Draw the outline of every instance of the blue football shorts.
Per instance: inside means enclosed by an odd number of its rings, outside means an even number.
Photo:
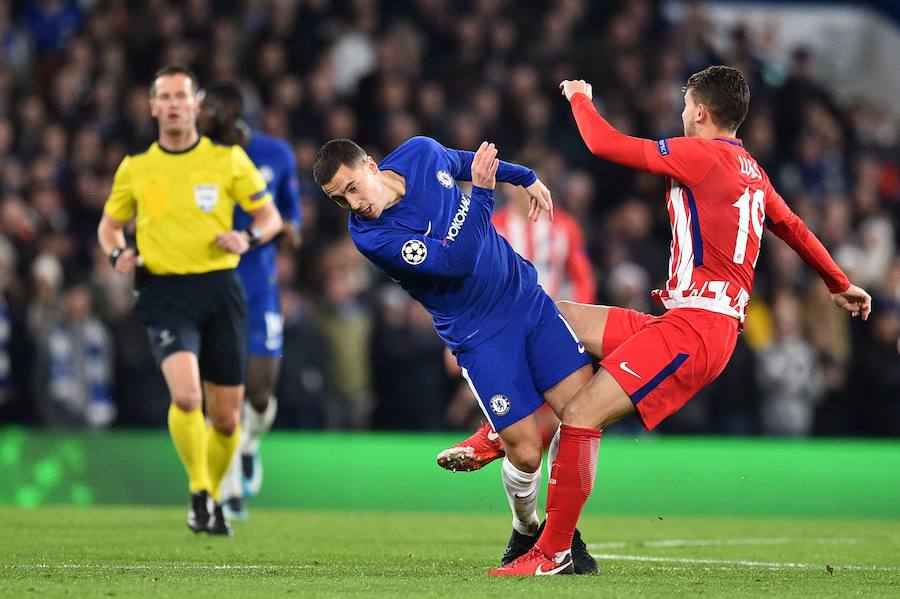
[[[534,413],[544,402],[543,393],[556,385],[572,373],[590,363],[590,358],[574,331],[566,321],[551,298],[541,291],[532,309],[521,311],[526,315],[509,323],[496,334],[472,348],[457,353],[458,363],[483,412],[497,432]]]
[[[269,283],[250,285],[245,284],[248,308],[248,354],[252,356],[275,357],[281,357],[283,345],[283,318],[280,310],[279,291],[278,285]]]

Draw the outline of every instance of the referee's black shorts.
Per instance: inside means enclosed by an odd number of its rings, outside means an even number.
[[[161,276],[144,273],[137,285],[137,298],[134,309],[136,317],[146,327],[154,357],[159,365],[167,356],[179,351],[188,351],[198,356],[201,378],[214,384],[231,386],[243,384],[247,352],[247,305],[243,287],[234,269],[228,269],[199,274]]]

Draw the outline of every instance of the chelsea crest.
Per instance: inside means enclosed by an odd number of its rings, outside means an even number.
[[[492,411],[498,416],[502,416],[508,413],[510,409],[510,402],[508,397],[502,394],[495,394],[490,399],[489,404]]]
[[[450,174],[445,170],[439,170],[436,174],[437,179],[441,185],[448,189],[452,188],[454,181]]]

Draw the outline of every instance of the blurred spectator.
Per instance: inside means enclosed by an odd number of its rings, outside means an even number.
[[[319,269],[322,285],[322,300],[315,313],[315,321],[325,337],[330,366],[326,383],[328,399],[324,408],[327,428],[362,429],[368,426],[372,408],[370,339],[373,325],[372,316],[362,303],[362,294],[367,283],[366,265],[348,236],[327,245],[320,258]]]
[[[76,31],[84,19],[84,15],[78,3],[73,0],[35,0],[25,4],[23,20],[34,43],[39,52],[56,51],[64,51],[66,43]]]
[[[774,342],[759,354],[758,377],[762,398],[762,431],[766,434],[792,436],[806,436],[812,432],[816,407],[821,403],[824,391],[821,366],[815,350],[802,336],[801,304],[791,292],[781,291],[776,294],[773,306],[775,337]]]
[[[0,238],[0,410],[4,411],[13,402],[15,390],[12,365],[14,352],[12,345],[13,339],[13,324],[14,320],[13,311],[8,295],[14,283],[12,279],[16,260],[13,247],[5,238]]]
[[[885,297],[878,300],[879,311],[872,314],[870,321],[861,333],[860,343],[854,353],[850,371],[851,379],[849,387],[853,401],[847,415],[855,425],[856,432],[867,435],[890,436],[900,436],[900,302],[895,298]]]
[[[31,406],[24,403],[31,396],[26,391],[28,383],[28,367],[31,349],[25,323],[24,289],[15,271],[16,261],[15,249],[8,239],[0,235],[0,421],[15,419],[28,419],[32,414]]]
[[[37,341],[36,395],[41,421],[48,426],[70,428],[99,428],[109,426],[115,418],[116,412],[112,399],[112,350],[109,336],[103,324],[91,314],[91,295],[86,285],[78,283],[67,288],[63,293],[61,310],[47,325],[44,333]]]
[[[33,290],[31,302],[28,307],[27,318],[29,333],[34,340],[42,340],[47,338],[52,327],[57,320],[61,311],[61,290],[63,282],[63,274],[62,267],[57,259],[49,254],[40,254],[33,263],[31,271]]]
[[[444,346],[434,330],[431,317],[418,302],[411,300],[403,290],[394,285],[382,287],[379,292],[379,317],[372,336],[373,383],[376,400],[372,423],[374,428],[390,430],[441,430],[444,426],[444,411],[449,382],[444,372],[443,355]]]
[[[751,83],[755,107],[739,133],[790,204],[862,283],[889,299],[900,293],[896,246],[900,230],[900,130],[896,112],[857,100],[841,106],[828,88],[828,64],[806,47],[781,57],[777,26],[745,22],[724,33],[713,31],[704,2],[688,1],[679,21],[667,21],[657,0],[618,2],[556,0],[540,3],[470,2],[463,17],[448,19],[456,7],[450,0],[326,2],[114,2],[39,0],[0,3],[0,234],[10,243],[10,253],[0,241],[0,271],[6,256],[13,256],[5,293],[8,316],[0,309],[0,374],[5,350],[13,364],[13,378],[35,379],[30,349],[62,312],[62,279],[90,280],[95,315],[108,327],[115,363],[112,386],[120,424],[156,426],[165,420],[165,389],[149,358],[146,340],[131,315],[130,287],[109,280],[107,259],[95,253],[94,231],[116,167],[126,153],[141,153],[156,136],[145,81],[167,60],[189,61],[204,81],[238,80],[246,98],[248,122],[291,141],[296,154],[304,213],[304,243],[283,283],[291,313],[285,333],[287,363],[298,359],[297,369],[285,368],[281,394],[293,394],[296,409],[279,422],[286,426],[365,426],[376,395],[378,411],[409,402],[407,381],[377,375],[371,330],[388,324],[368,302],[379,280],[351,262],[355,249],[341,249],[347,216],[332,207],[310,178],[314,153],[328,137],[356,137],[376,160],[411,134],[432,135],[448,146],[474,148],[485,138],[497,143],[503,158],[533,164],[550,187],[559,210],[554,223],[524,223],[512,205],[497,211],[498,223],[508,219],[507,238],[534,262],[552,295],[657,310],[645,292],[663,283],[671,234],[665,212],[663,179],[591,159],[556,88],[561,78],[584,77],[594,85],[595,100],[621,131],[656,138],[675,135],[687,75],[723,60],[740,69]],[[767,234],[745,332],[746,342],[684,430],[741,432],[758,430],[758,405],[737,382],[754,370],[763,347],[775,342],[773,289],[787,289],[817,325],[801,327],[795,340],[819,353],[825,402],[819,410],[817,430],[833,435],[873,430],[871,422],[851,417],[858,355],[872,349],[875,327],[852,328],[829,308],[824,288],[783,244]],[[5,418],[27,419],[35,412],[33,395],[19,391],[0,413]],[[423,342],[428,337],[413,314],[389,325],[390,334]],[[562,260],[580,234],[586,259]],[[3,346],[3,319],[12,318],[13,332]],[[432,356],[423,349],[420,367],[430,373]],[[378,412],[379,425],[390,426],[390,414]]]
[[[642,267],[630,262],[623,262],[616,265],[611,271],[607,280],[607,291],[611,305],[635,310],[646,313],[653,312],[650,303],[650,298],[646,292],[650,285],[649,277]]]
[[[279,410],[276,425],[296,429],[317,429],[325,427],[325,413],[329,399],[326,393],[326,383],[329,379],[330,360],[325,338],[314,321],[304,299],[293,289],[283,289],[281,296],[281,305],[284,318],[284,362],[286,366],[281,369],[276,395],[279,399]]]

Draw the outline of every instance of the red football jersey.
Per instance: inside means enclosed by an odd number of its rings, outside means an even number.
[[[780,222],[791,212],[780,195],[775,192],[766,175],[738,140],[729,138],[704,139],[683,137],[657,141],[656,148],[646,156],[649,171],[667,175],[667,204],[672,232],[669,277],[665,288],[653,293],[667,308],[688,307],[707,309],[743,319],[752,286],[765,221]]]
[[[574,218],[558,207],[554,211],[554,220],[541,219],[535,224],[507,205],[495,211],[491,221],[501,235],[505,237],[515,251],[533,264],[538,272],[538,282],[554,300],[570,300],[582,303],[593,303],[595,299],[595,279],[586,251],[582,229]]]
[[[821,244],[773,188],[766,174],[737,139],[720,137],[711,140],[694,137],[680,137],[656,142],[622,135],[602,118],[585,95],[576,93],[570,102],[582,136],[594,154],[632,167],[667,176],[667,204],[672,231],[669,277],[665,288],[652,293],[668,308],[700,308],[732,316],[743,321],[753,282],[755,268],[760,251],[763,226],[767,225],[817,271],[833,293],[849,288],[849,281]]]

